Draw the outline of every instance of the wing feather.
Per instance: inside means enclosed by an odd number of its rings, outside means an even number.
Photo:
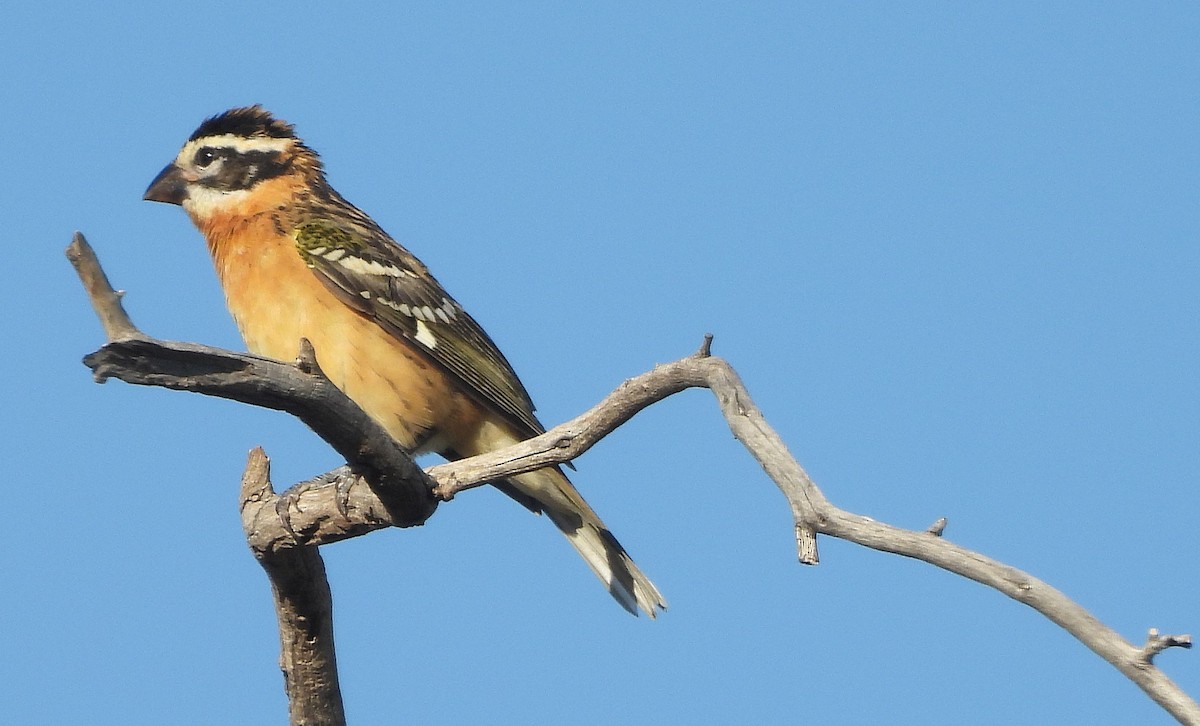
[[[545,431],[535,415],[532,401],[506,358],[479,325],[438,283],[421,263],[359,211],[357,219],[348,219],[343,223],[322,219],[301,222],[292,233],[302,258],[325,285],[346,304],[370,317],[392,335],[403,339],[465,385],[479,401],[499,413],[529,437]]]

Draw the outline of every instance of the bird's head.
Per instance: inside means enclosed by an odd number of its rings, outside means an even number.
[[[269,182],[291,176],[302,180],[323,177],[320,159],[295,135],[293,126],[274,117],[258,105],[230,110],[206,120],[195,130],[173,161],[160,172],[145,192],[143,199],[180,205],[199,223],[216,213],[225,212],[244,205],[256,191]]]

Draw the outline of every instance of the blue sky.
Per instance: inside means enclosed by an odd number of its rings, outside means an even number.
[[[120,4],[89,9],[46,1],[0,9],[4,217],[2,406],[7,542],[0,556],[0,723],[283,723],[285,711],[268,585],[242,541],[235,494],[247,450],[264,445],[281,487],[341,463],[314,435],[284,415],[202,397],[93,381],[79,359],[104,341],[62,250],[76,228],[89,236],[139,326],[158,337],[240,348],[200,238],[180,210],[140,201],[145,187],[203,117],[257,101],[290,121],[325,158],[331,182],[424,260],[504,348],[551,425],[581,412],[626,378],[692,352],[709,331],[800,461],[838,506],[921,530],[944,515],[949,538],[1046,579],[1137,643],[1147,631],[1200,632],[1196,515],[1200,397],[1200,249],[1197,245],[1199,10],[1187,4],[557,4]],[[672,603],[657,623],[629,617],[614,605],[555,531],[490,489],[459,496],[421,529],[383,532],[324,549],[334,593],[342,684],[351,723],[900,723],[1168,723],[1168,718],[1117,672],[1028,608],[925,565],[825,539],[819,568],[796,565],[786,504],[728,432],[706,393],[688,392],[646,411],[580,460],[577,484]],[[1158,662],[1192,694],[1200,693],[1200,655],[1171,650]]]

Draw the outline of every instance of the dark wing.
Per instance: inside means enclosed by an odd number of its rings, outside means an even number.
[[[342,223],[326,219],[307,220],[299,224],[293,232],[300,255],[321,281],[346,304],[372,318],[391,334],[404,339],[457,379],[479,400],[529,436],[545,432],[536,417],[530,397],[505,357],[473,318],[441,287],[421,262],[394,241],[357,209],[358,214]]]

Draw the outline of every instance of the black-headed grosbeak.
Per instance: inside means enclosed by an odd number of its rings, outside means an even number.
[[[330,379],[412,453],[435,452],[454,460],[508,446],[543,432],[529,396],[511,366],[482,328],[440,285],[421,262],[327,183],[320,157],[295,135],[293,126],[254,106],[234,109],[205,120],[147,189],[144,199],[181,205],[205,237],[231,312],[250,352],[281,360],[294,359],[302,336],[312,342],[320,365]],[[621,605],[636,615],[638,606],[652,617],[666,602],[561,471],[556,466],[511,477],[496,486],[533,511],[547,513]]]

